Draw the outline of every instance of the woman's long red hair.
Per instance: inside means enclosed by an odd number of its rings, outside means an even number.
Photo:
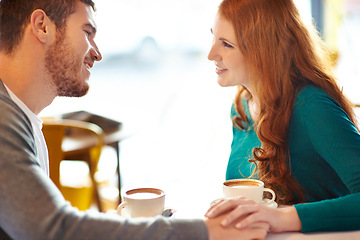
[[[261,110],[258,118],[255,123],[257,134],[261,142],[261,147],[253,149],[254,160],[258,166],[258,176],[269,187],[276,191],[279,203],[290,204],[304,201],[304,193],[298,182],[292,177],[287,138],[288,127],[297,91],[304,86],[310,84],[315,85],[326,91],[330,96],[334,98],[355,124],[356,119],[350,101],[344,96],[331,73],[331,67],[326,60],[328,56],[321,44],[320,38],[307,29],[300,18],[298,11],[292,0],[223,0],[219,7],[219,13],[233,25],[240,49],[246,58],[249,70],[250,81],[254,83]],[[234,102],[239,116],[233,119],[234,125],[243,128],[247,120],[241,100],[243,93],[247,91],[244,87],[240,86]]]

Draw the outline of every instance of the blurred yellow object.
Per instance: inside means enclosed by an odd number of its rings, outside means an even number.
[[[337,51],[333,51],[331,52],[330,53],[330,57],[329,55],[330,61],[332,66],[335,67],[337,63],[339,55],[339,52]]]
[[[99,211],[102,211],[102,204],[100,198],[98,184],[95,178],[95,174],[98,162],[102,151],[104,134],[101,128],[94,124],[86,122],[74,120],[43,119],[43,132],[48,147],[49,155],[50,177],[63,194],[66,200],[68,200],[72,205],[80,210],[88,209],[91,205],[94,197]],[[84,163],[88,170],[87,175],[90,180],[88,183],[78,183],[82,176],[86,180],[84,172],[78,169],[84,169]],[[76,161],[71,164],[64,165],[66,161],[63,160],[69,160]],[[67,166],[61,172],[61,165]]]
[[[89,168],[86,162],[82,161],[71,161],[65,160],[60,162],[60,179],[61,191],[65,199],[80,210],[86,210],[90,208],[93,202],[94,191],[91,180]]]
[[[110,184],[108,185],[107,185],[100,187],[100,192],[102,205],[103,207],[103,211],[106,212],[110,210],[116,210],[119,204],[119,189],[118,191],[117,187],[111,186]]]
[[[104,144],[103,150],[109,147],[116,151],[116,161],[115,165],[112,165],[111,169],[101,169],[101,162],[98,166],[95,176],[96,181],[101,184],[101,188],[106,187],[113,185],[108,182],[104,185],[104,181],[108,181],[114,169],[116,170],[117,185],[118,191],[118,195],[116,198],[118,199],[117,206],[121,201],[121,189],[120,162],[120,150],[119,143],[130,135],[123,132],[122,128],[122,123],[112,119],[99,115],[86,111],[80,110],[82,111],[77,111],[65,113],[60,116],[59,115],[60,119],[66,119],[92,123],[97,125],[103,130],[104,134],[103,142]],[[80,134],[71,134],[72,138],[80,139]],[[106,165],[108,166],[112,159],[111,157],[106,159]],[[102,153],[106,153],[106,151],[102,151]],[[85,142],[84,139],[81,141]]]
[[[86,210],[90,208],[92,204],[93,194],[93,189],[92,187],[88,187],[76,188],[72,187],[62,186],[62,190],[61,188],[62,194],[63,194],[65,199],[71,203],[71,205],[77,208],[82,211]]]
[[[327,47],[330,51],[330,60],[333,67],[335,67],[337,63],[339,54],[338,37],[342,22],[344,13],[344,0],[328,0],[324,2],[324,39],[326,43]]]

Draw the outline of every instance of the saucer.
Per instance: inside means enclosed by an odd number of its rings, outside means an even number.
[[[264,199],[259,203],[262,205],[264,205],[271,208],[277,208],[278,206],[279,205],[275,202],[271,202],[271,200],[269,199]],[[219,201],[223,199],[224,198],[218,198],[220,199],[213,200],[210,204],[210,206],[212,206],[219,202]]]
[[[175,209],[167,208],[165,208],[162,214],[161,215],[161,216],[170,218],[170,217],[174,216],[173,215],[176,211]],[[123,207],[119,214],[118,212],[117,214],[123,217],[130,217],[130,213],[128,209],[125,207],[124,209]],[[116,211],[115,212],[116,214]]]
[[[120,212],[117,212],[117,214],[123,217],[130,217],[130,213],[128,209],[129,208],[123,207],[125,208],[122,208]]]
[[[277,208],[278,206],[278,204],[274,201],[269,200],[271,199],[264,199],[259,203],[262,205],[264,205],[271,208]]]

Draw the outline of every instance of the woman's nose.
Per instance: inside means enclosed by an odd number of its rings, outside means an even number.
[[[218,57],[219,59],[219,54],[216,53],[216,49],[214,43],[211,47],[211,48],[208,54],[208,59],[211,61],[219,60]]]

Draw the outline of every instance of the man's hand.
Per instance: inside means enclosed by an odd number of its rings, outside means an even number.
[[[248,226],[246,228],[238,229],[234,227],[234,223],[226,227],[222,227],[221,223],[227,215],[225,214],[211,219],[208,218],[204,220],[207,226],[209,234],[209,240],[233,240],[231,239],[238,240],[264,240],[267,235],[269,228],[269,224],[262,222],[255,223]]]

